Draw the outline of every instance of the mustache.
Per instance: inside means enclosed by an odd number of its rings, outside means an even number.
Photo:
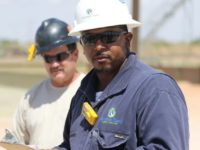
[[[94,55],[95,59],[97,57],[108,57],[110,56],[103,51],[99,51],[95,53],[97,54]]]
[[[50,67],[50,72],[55,72],[63,70],[63,68],[61,67],[52,67],[51,69]]]

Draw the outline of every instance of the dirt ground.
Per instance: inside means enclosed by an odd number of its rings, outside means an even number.
[[[200,150],[199,140],[200,132],[200,116],[199,118],[200,110],[200,84],[193,84],[185,82],[180,82],[179,84],[183,91],[184,95],[185,95],[188,108],[189,112],[189,116],[190,132],[190,150]]]
[[[200,110],[200,101],[197,100],[200,100],[200,84],[195,84],[187,82],[179,82],[179,84],[185,95],[188,107],[189,113],[190,132],[190,150],[199,150],[200,148],[199,144],[200,128],[200,116],[199,118]],[[5,127],[6,128],[10,128],[11,126],[12,117],[8,115],[6,116],[8,117],[1,117],[0,120],[0,137],[2,137],[4,132]],[[4,150],[2,149],[0,148],[0,150]]]

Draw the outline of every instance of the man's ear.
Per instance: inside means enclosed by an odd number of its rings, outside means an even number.
[[[72,59],[75,61],[77,61],[79,56],[79,52],[78,49],[75,49],[72,54]]]
[[[128,32],[125,36],[126,42],[126,46],[128,46],[130,48],[132,37],[133,39],[133,36],[131,32]]]

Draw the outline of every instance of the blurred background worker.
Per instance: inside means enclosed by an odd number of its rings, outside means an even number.
[[[77,71],[76,66],[79,52],[77,48],[76,43],[79,39],[68,35],[70,28],[68,24],[58,19],[54,18],[50,18],[42,22],[37,31],[35,37],[35,49],[34,46],[30,49],[29,59],[30,61],[35,54],[39,54],[43,57],[45,69],[48,71],[49,78],[43,81],[32,88],[24,95],[18,106],[14,120],[14,126],[13,133],[15,134],[18,141],[23,144],[34,145],[38,146],[40,148],[46,148],[51,147],[57,145],[61,143],[63,138],[63,129],[71,99],[74,94],[79,86],[84,74]]]
[[[65,125],[64,134],[64,142],[59,146],[54,148],[62,150],[153,150],[189,150],[189,138],[188,115],[187,108],[184,97],[179,87],[174,79],[168,75],[158,71],[140,61],[130,49],[130,43],[134,34],[128,31],[128,27],[133,28],[140,26],[140,23],[132,18],[126,6],[122,1],[116,0],[80,0],[77,6],[76,13],[75,24],[74,28],[70,31],[70,35],[81,35],[80,40],[84,50],[84,54],[93,67],[93,68],[82,81],[80,86],[75,96],[73,97]]]

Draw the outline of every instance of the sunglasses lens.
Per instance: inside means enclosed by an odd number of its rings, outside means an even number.
[[[44,58],[44,59],[46,63],[50,63],[54,61],[56,59],[53,57],[45,55]]]
[[[64,60],[68,58],[70,54],[70,53],[63,52],[65,53],[61,53],[57,55],[57,61],[59,61],[59,62]]]
[[[117,41],[120,35],[124,34],[126,32],[103,32],[105,33],[95,34],[86,34],[81,37],[81,43],[86,46],[91,46],[96,44],[97,40],[99,40],[105,44],[110,44]]]
[[[100,38],[103,43],[108,44],[112,43],[116,41],[117,41],[118,38],[120,34],[120,32],[104,32],[106,33],[102,33],[101,38]]]
[[[70,54],[71,53],[63,52],[61,53],[60,53],[54,56],[44,55],[44,59],[46,63],[51,63],[55,61],[60,62],[68,58]]]
[[[88,34],[81,37],[81,42],[82,44],[87,46],[88,45],[92,45],[96,44],[97,38],[95,35]]]

